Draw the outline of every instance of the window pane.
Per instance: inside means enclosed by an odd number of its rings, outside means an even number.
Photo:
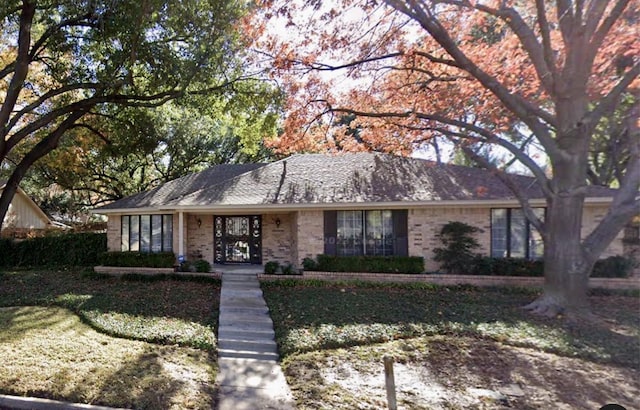
[[[151,252],[158,252],[162,251],[162,215],[152,215],[151,220],[151,227],[152,231],[151,236]]]
[[[491,209],[491,257],[507,257],[507,209]]]
[[[130,216],[126,215],[122,215],[124,216],[121,216],[121,251],[129,251],[129,224]]]
[[[530,225],[529,248],[529,259],[540,259],[543,257],[544,249],[544,244],[541,235],[533,225]],[[533,210],[537,217],[543,221],[545,216],[545,208],[534,208]]]
[[[163,251],[168,252],[172,252],[173,236],[173,215],[163,215],[163,239],[162,237],[163,245]]]
[[[130,225],[130,230],[129,251],[140,251],[140,245],[139,241],[140,235],[139,215],[131,216]]]
[[[150,249],[151,241],[151,219],[150,215],[141,215],[140,238],[140,251],[145,252],[150,252],[151,248]]]
[[[510,256],[516,258],[526,258],[527,228],[527,221],[522,210],[523,209],[511,209],[510,240]]]
[[[362,255],[363,251],[363,219],[362,211],[337,211],[337,235],[336,240],[337,256],[349,256]]]
[[[373,255],[388,256],[393,255],[393,226],[392,211],[366,211],[366,224],[365,228],[366,236],[366,255]]]

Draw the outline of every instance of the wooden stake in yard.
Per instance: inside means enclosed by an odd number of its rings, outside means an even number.
[[[389,410],[397,410],[397,406],[395,386],[395,382],[393,366],[394,361],[392,357],[388,356],[384,356],[383,361],[384,361],[385,379],[388,407]]]

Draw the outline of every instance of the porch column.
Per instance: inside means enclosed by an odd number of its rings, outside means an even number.
[[[185,259],[184,254],[184,214],[181,210],[178,214],[178,261],[182,263]]]

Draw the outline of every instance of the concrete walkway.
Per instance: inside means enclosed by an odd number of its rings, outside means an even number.
[[[291,393],[279,364],[273,324],[260,288],[255,268],[247,267],[233,267],[224,270],[220,300],[220,310],[218,340],[218,359],[219,371],[217,381],[219,392],[218,402],[220,410],[269,409],[295,409]]]

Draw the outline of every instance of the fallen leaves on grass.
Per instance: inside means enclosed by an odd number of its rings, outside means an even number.
[[[11,308],[0,308],[0,355],[3,359],[0,368],[0,390],[7,394],[26,395],[77,402],[99,404],[121,407],[158,409],[211,408],[213,401],[213,391],[211,387],[215,378],[215,368],[209,352],[195,349],[175,346],[161,346],[148,343],[111,337],[97,332],[81,322],[77,316],[65,309],[56,307],[15,307]]]
[[[530,409],[549,408],[588,409],[599,408],[606,403],[617,402],[628,408],[638,408],[640,401],[639,375],[637,370],[590,362],[581,359],[564,357],[531,349],[509,346],[494,341],[465,337],[430,336],[371,345],[290,355],[282,364],[300,410],[313,409],[377,409],[386,407],[385,381],[382,358],[388,354],[396,358],[394,368],[398,408],[417,409]]]

